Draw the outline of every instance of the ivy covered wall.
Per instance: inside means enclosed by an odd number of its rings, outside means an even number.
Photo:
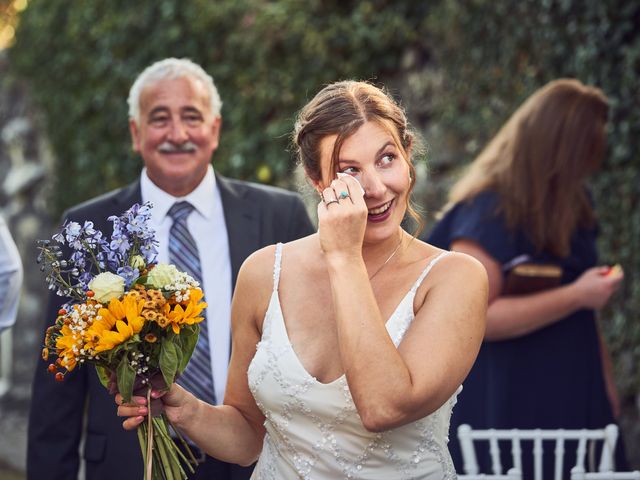
[[[354,78],[376,79],[390,75],[396,70],[404,48],[418,39],[420,20],[427,14],[419,2],[377,2],[222,0],[161,0],[153,2],[97,1],[32,0],[22,16],[11,56],[14,67],[32,86],[34,97],[45,113],[50,136],[58,157],[59,171],[66,173],[59,180],[54,204],[56,211],[130,180],[139,172],[140,162],[131,151],[128,134],[126,97],[130,86],[138,73],[150,63],[169,56],[187,57],[202,65],[214,78],[223,99],[223,130],[220,149],[215,155],[216,168],[230,176],[272,183],[285,182],[293,167],[287,149],[294,113],[322,86],[337,79]]]

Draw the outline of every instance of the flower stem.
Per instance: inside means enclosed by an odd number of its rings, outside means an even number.
[[[174,459],[180,466],[182,475],[186,475],[179,460],[180,458],[186,465],[191,473],[195,472],[193,465],[197,465],[197,462],[191,451],[186,443],[183,444],[191,458],[191,462],[176,444],[173,438],[170,436],[168,428],[168,423],[170,423],[164,414],[161,417],[157,418],[156,430],[163,437],[167,444],[168,449]],[[175,427],[172,427],[175,432],[179,435]]]
[[[146,457],[148,460],[145,464],[145,477],[149,480],[153,477],[153,462],[151,458],[153,451],[153,444],[155,439],[155,435],[153,429],[153,424],[152,417],[149,413],[148,417],[147,428],[147,446]],[[150,386],[147,390],[147,405],[150,406],[151,404],[151,390]]]
[[[147,436],[146,425],[143,423],[138,427],[137,432],[139,442],[142,454],[143,460],[143,464],[146,465],[147,463]],[[147,478],[146,477],[146,470],[144,478],[146,480],[152,480]]]
[[[189,467],[191,474],[195,471],[193,466],[197,465],[197,461],[190,448],[183,436],[180,432],[167,417],[163,415],[163,416],[168,424],[169,424],[175,433],[182,445],[184,449],[189,457],[188,461],[179,449],[178,450]]]
[[[159,436],[155,439],[157,440],[156,444],[158,453],[162,464],[162,469],[167,476],[167,480],[177,480],[181,477],[174,475],[173,463],[169,461],[168,454],[165,443],[161,436]]]

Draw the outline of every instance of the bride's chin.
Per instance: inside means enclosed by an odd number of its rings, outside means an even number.
[[[398,237],[398,231],[399,225],[394,225],[393,227],[389,226],[382,231],[382,228],[368,229],[366,230],[363,242],[363,245],[378,245],[378,244],[393,240],[393,241],[397,241]]]

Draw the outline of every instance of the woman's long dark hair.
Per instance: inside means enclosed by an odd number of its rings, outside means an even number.
[[[569,253],[571,237],[578,227],[594,225],[595,215],[585,187],[585,178],[599,168],[605,149],[606,137],[605,128],[608,112],[608,100],[600,89],[584,85],[576,79],[560,79],[551,82],[533,94],[512,116],[474,161],[467,172],[452,188],[447,208],[458,202],[470,200],[481,192],[489,190],[497,192],[500,197],[500,208],[510,229],[523,229],[538,250],[546,250],[562,258]]]

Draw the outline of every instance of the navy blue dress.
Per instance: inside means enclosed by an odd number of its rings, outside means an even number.
[[[603,378],[598,334],[594,311],[585,309],[577,311],[555,323],[525,336],[502,341],[484,342],[476,362],[465,382],[452,416],[450,449],[458,472],[463,472],[457,437],[457,427],[466,422],[474,428],[600,428],[614,421]],[[484,191],[469,202],[457,204],[438,222],[427,239],[429,243],[447,250],[455,240],[465,239],[477,242],[498,262],[504,265],[521,255],[528,255],[533,263],[555,263],[563,268],[561,284],[571,283],[585,271],[597,263],[596,228],[578,230],[571,239],[571,252],[566,258],[560,258],[545,252],[538,252],[522,231],[513,232],[507,229],[503,216],[498,213],[498,194]],[[553,478],[552,462],[549,463],[542,478]],[[545,459],[553,461],[553,449],[545,446]],[[567,478],[575,457],[566,456]],[[479,458],[485,472],[490,472],[488,458]],[[528,461],[524,460],[525,479]],[[625,464],[622,454],[617,461]]]

